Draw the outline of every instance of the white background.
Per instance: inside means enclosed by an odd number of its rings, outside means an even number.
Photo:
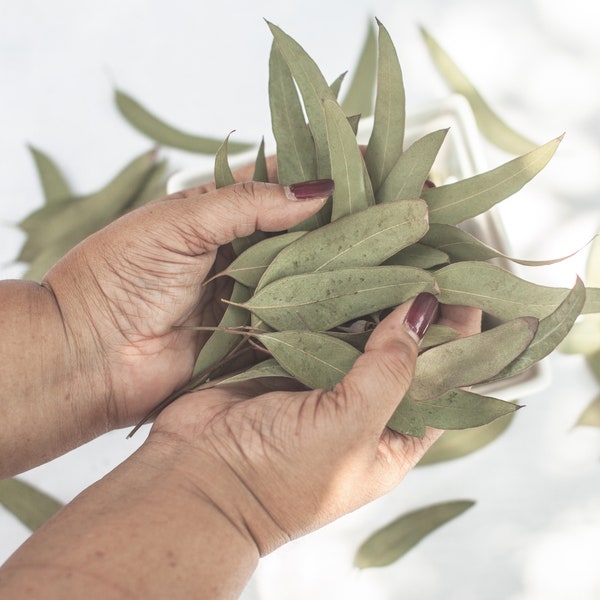
[[[559,256],[581,247],[600,227],[600,18],[595,0],[507,0],[329,1],[222,0],[218,2],[117,0],[91,1],[0,0],[0,278],[15,278],[23,274],[23,265],[11,264],[24,238],[12,225],[43,202],[27,146],[29,142],[52,155],[79,194],[102,186],[119,168],[152,144],[125,123],[112,104],[112,85],[121,86],[161,116],[184,129],[221,138],[234,128],[238,140],[257,140],[270,134],[266,88],[270,35],[262,17],[274,21],[303,44],[330,80],[355,64],[369,18],[377,16],[393,35],[404,70],[409,109],[445,96],[446,89],[430,63],[418,34],[418,24],[426,26],[454,57],[507,122],[540,143],[566,131],[565,139],[547,169],[522,192],[505,203],[503,214],[514,254],[531,259]],[[264,559],[244,596],[250,599],[296,599],[539,600],[600,598],[600,430],[573,426],[580,413],[600,390],[580,357],[553,356],[549,361],[553,379],[550,388],[529,398],[506,434],[488,448],[459,461],[415,470],[394,493],[321,531],[300,540]],[[391,568],[362,572],[352,569],[352,554],[364,536],[402,512],[455,497],[475,499],[477,507],[432,535]],[[143,441],[145,431],[131,442],[119,430],[26,474],[22,477],[66,502],[125,458]],[[552,284],[572,285],[576,271],[583,275],[585,253],[544,271],[526,271],[530,279]],[[0,559],[5,559],[29,535],[26,529],[0,508]],[[210,168],[211,160],[170,150],[171,170],[198,165]],[[487,148],[490,167],[507,158]]]

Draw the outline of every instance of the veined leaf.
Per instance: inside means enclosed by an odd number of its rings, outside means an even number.
[[[535,335],[538,323],[534,318],[525,317],[510,321],[476,335],[458,339],[430,349],[423,353],[418,357],[413,381],[409,391],[410,397],[418,402],[437,398],[451,390],[487,381],[495,375],[524,351]]]
[[[221,145],[221,141],[207,137],[189,134],[171,126],[152,114],[137,101],[123,91],[116,89],[114,96],[115,102],[119,110],[128,122],[139,131],[162,145],[168,146],[195,153],[214,154]],[[236,143],[231,143],[229,149],[231,153],[241,152],[251,148],[252,144]]]
[[[428,348],[448,342],[458,338],[459,334],[457,331],[450,327],[439,325],[434,323],[429,326],[423,339],[420,346],[420,350],[423,351]]]
[[[375,194],[377,195],[380,187],[398,160],[403,150],[405,123],[405,97],[402,73],[395,48],[389,34],[383,25],[377,20],[379,29],[378,48],[377,92],[375,106],[373,128],[366,150],[366,164]]]
[[[310,388],[315,389],[326,389],[330,390],[343,379],[361,353],[349,344],[324,334],[307,331],[286,331],[256,335],[257,339],[263,344],[282,367],[299,381]]]
[[[343,331],[333,330],[323,332],[323,333],[346,342],[362,352],[364,352],[365,346],[373,330],[369,330],[358,332]]]
[[[446,52],[442,48],[425,29],[421,28],[422,34],[432,58],[440,73],[454,92],[462,94],[468,101],[475,117],[479,130],[489,141],[505,151],[515,154],[522,154],[535,148],[535,144],[511,128],[498,117],[485,101],[477,90]]]
[[[275,359],[268,359],[250,367],[241,373],[232,376],[218,382],[219,385],[244,382],[249,380],[268,377],[292,377],[289,373],[283,369]]]
[[[524,155],[514,159],[494,169],[478,175],[452,183],[424,190],[422,196],[427,201],[430,208],[430,222],[437,223],[456,224],[489,210],[494,205],[515,193],[534,177],[549,161],[555,152],[563,136],[561,136]]]
[[[286,277],[261,288],[244,306],[273,328],[281,331],[290,329],[301,330],[325,331],[346,322],[373,312],[398,305],[424,291],[435,293],[435,280],[428,272],[410,267],[380,266],[344,269],[333,271],[304,274]]]
[[[425,422],[422,414],[416,402],[411,399],[410,395],[406,394],[397,407],[387,424],[387,427],[399,433],[422,439],[425,435]]]
[[[377,68],[377,42],[375,30],[371,21],[370,21],[365,39],[358,62],[347,91],[341,104],[344,111],[347,115],[359,114],[366,118],[373,113],[373,101],[375,85],[375,76]]]
[[[265,272],[259,283],[258,289],[269,283],[288,275],[331,270],[348,267],[373,266],[379,264],[405,247],[415,242],[422,237],[427,230],[427,208],[424,202],[417,199],[372,206],[364,211],[343,217],[317,230],[309,232],[280,252]]]
[[[362,154],[358,146],[355,135],[343,111],[336,102],[325,100],[324,108],[331,167],[331,175],[335,182],[335,188],[333,196],[331,221],[335,221],[341,217],[364,210],[371,204],[372,194],[367,192],[367,188],[370,184],[369,180],[364,175],[364,164]]]
[[[576,424],[582,426],[587,426],[600,427],[600,396],[595,398],[593,402],[589,404],[579,418]]]
[[[34,160],[41,185],[45,201],[47,205],[59,204],[65,201],[72,199],[73,195],[67,182],[62,173],[54,161],[45,153],[31,145],[29,145],[30,152]]]
[[[438,249],[419,243],[415,243],[405,248],[385,261],[383,264],[388,265],[399,265],[412,266],[427,269],[441,265],[450,263],[448,255]]]
[[[361,568],[380,567],[389,565],[399,559],[429,534],[451,520],[457,517],[473,506],[476,502],[469,500],[458,500],[433,505],[413,511],[402,516],[373,534],[361,545],[355,556],[354,563],[356,567]]]
[[[416,141],[404,152],[400,156],[381,185],[376,195],[378,204],[408,197],[420,197],[423,189],[424,184],[430,173],[433,164],[447,133],[448,129],[443,129],[428,134]]]

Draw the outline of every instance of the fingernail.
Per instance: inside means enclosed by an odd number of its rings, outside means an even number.
[[[437,319],[439,308],[439,303],[436,297],[429,293],[425,292],[418,295],[413,302],[406,316],[404,324],[409,333],[419,345],[430,325]]]
[[[292,184],[287,187],[289,191],[288,198],[294,201],[300,201],[316,199],[320,198],[325,199],[333,193],[334,187],[334,182],[330,179],[319,179]]]

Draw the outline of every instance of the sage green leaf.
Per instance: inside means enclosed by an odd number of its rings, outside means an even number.
[[[330,84],[330,88],[332,93],[336,99],[338,98],[341,86],[344,80],[347,73],[346,71],[339,76]]]
[[[363,158],[354,133],[344,113],[337,103],[333,101],[324,101],[324,107],[331,166],[331,175],[335,182],[335,189],[333,193],[332,211],[331,220],[335,221],[341,217],[361,211],[369,206],[372,195],[367,192],[368,179],[364,177]]]
[[[387,427],[399,433],[415,437],[422,439],[425,435],[425,422],[422,414],[416,402],[412,400],[407,393],[401,401],[388,422]]]
[[[418,402],[437,398],[451,390],[484,382],[493,377],[525,350],[535,334],[539,322],[533,318],[525,317],[510,321],[476,335],[458,339],[430,349],[423,353],[418,357],[413,381],[409,391],[410,396]]]
[[[431,56],[440,73],[454,92],[461,94],[466,98],[470,105],[481,133],[492,143],[509,153],[520,154],[531,151],[536,145],[511,128],[494,112],[469,80],[450,57],[425,29],[421,28],[421,32]]]
[[[424,201],[416,199],[382,205],[372,206],[362,212],[349,215],[309,233],[299,239],[280,252],[267,269],[260,281],[258,288],[288,275],[331,270],[348,267],[371,266],[379,264],[405,247],[419,240],[427,230],[427,207]]]
[[[515,404],[461,389],[449,391],[437,398],[418,403],[418,407],[427,426],[448,430],[464,429],[482,426],[508,414],[512,413],[522,407]]]
[[[348,122],[355,136],[357,135],[361,117],[361,114],[351,115],[351,116],[347,117]],[[365,181],[370,184],[370,181],[368,179],[368,174],[366,171],[366,165],[365,168]],[[375,204],[372,201],[371,204]],[[364,165],[364,159],[363,162]]]
[[[433,164],[449,129],[442,129],[428,134],[416,141],[404,152],[400,156],[381,185],[376,195],[377,202],[382,203],[408,197],[420,197],[426,180],[429,176]]]
[[[228,155],[229,138],[233,132],[230,132],[218,148],[215,154],[214,173],[214,181],[217,189],[226,186],[235,184],[235,180],[229,164]]]
[[[389,265],[399,265],[412,266],[427,269],[441,265],[446,264],[450,262],[448,255],[438,249],[419,243],[415,243],[405,248],[388,259],[382,264]]]
[[[351,332],[337,331],[329,331],[323,332],[328,335],[341,340],[351,345],[360,351],[364,353],[365,346],[372,332],[371,330],[359,332]]]
[[[36,530],[54,515],[62,506],[60,502],[33,486],[21,480],[15,478],[0,480],[0,503],[21,522],[32,531]]]
[[[597,396],[586,408],[577,421],[576,425],[583,426],[587,426],[600,427],[600,396]]]
[[[275,359],[268,359],[252,366],[242,372],[222,380],[216,384],[219,385],[244,382],[255,379],[269,377],[285,377],[290,378],[291,376],[288,372],[283,369]]]
[[[472,429],[452,430],[446,431],[433,445],[416,466],[423,466],[460,458],[481,449],[491,443],[504,433],[510,424],[515,413],[513,412],[490,423]]]
[[[469,500],[455,500],[425,507],[405,514],[374,533],[359,547],[354,559],[354,565],[359,568],[381,567],[390,565],[404,555],[429,534],[451,520],[457,517],[473,506],[476,502]]]
[[[373,189],[377,196],[380,187],[398,160],[403,150],[405,123],[405,96],[402,72],[395,48],[389,34],[383,25],[377,20],[379,29],[378,52],[377,90],[374,114],[373,129],[366,149],[366,163]]]
[[[302,231],[285,233],[270,237],[258,242],[243,252],[222,272],[218,275],[227,275],[239,282],[250,288],[255,288],[266,269],[278,254],[291,243],[306,234]]]
[[[273,133],[276,141],[277,153],[278,181],[283,185],[316,179],[317,175],[315,147],[310,131],[305,121],[303,110],[292,75],[278,47],[277,43],[273,42],[269,63],[269,98]]]
[[[436,324],[432,324],[427,330],[425,335],[420,345],[420,350],[423,351],[431,347],[446,343],[455,339],[459,336],[458,332],[452,328]]]
[[[186,133],[166,123],[152,114],[136,100],[121,90],[115,88],[114,99],[117,107],[124,118],[139,131],[162,145],[171,147],[195,153],[208,154],[214,154],[222,143],[218,140]],[[228,147],[231,153],[241,152],[250,149],[253,145],[244,143],[233,143]]]
[[[570,290],[563,288],[557,288],[538,285],[528,282],[501,268],[488,263],[473,261],[466,261],[448,265],[434,273],[440,289],[439,301],[446,304],[464,305],[478,308],[503,320],[507,320],[522,316],[531,316],[542,319],[548,316],[566,297]],[[600,288],[586,288],[586,300],[582,313],[598,312],[600,305]]]
[[[585,286],[578,276],[575,286],[554,312],[540,321],[536,334],[526,350],[492,379],[493,381],[503,379],[520,373],[552,352],[565,337],[575,322],[583,307],[585,300]]]
[[[253,175],[253,181],[269,183],[268,172],[265,154],[265,146],[264,137],[263,137],[260,144],[255,161],[255,167]]]
[[[35,281],[40,283],[45,275],[51,267],[55,264],[75,246],[79,243],[81,234],[77,229],[66,233],[61,239],[50,242],[47,246],[41,249],[30,262],[22,279]]]
[[[335,102],[335,97],[328,84],[315,62],[296,41],[272,23],[268,24],[277,45],[301,93],[313,138],[316,152],[317,178],[327,178],[331,177],[325,118],[322,104],[323,100],[331,100]]]
[[[261,288],[244,306],[269,325],[279,331],[291,329],[327,330],[346,322],[383,309],[396,306],[424,291],[435,293],[435,280],[427,271],[410,267],[388,266],[341,269],[334,271],[311,273],[286,277]]]
[[[262,343],[282,367],[286,371],[309,388],[331,390],[343,379],[361,353],[349,344],[324,334],[307,331],[285,331],[256,335],[257,339]]]
[[[367,32],[360,55],[358,62],[348,88],[341,105],[346,114],[360,114],[364,117],[370,116],[373,111],[373,101],[375,86],[377,66],[377,39],[375,29],[371,20],[369,22]]]
[[[574,253],[563,257],[546,260],[526,260],[510,257],[485,244],[471,234],[456,226],[438,223],[432,223],[426,235],[422,238],[421,243],[428,245],[446,253],[453,262],[474,260],[483,261],[495,258],[502,258],[526,266],[544,266],[554,264],[570,258]]]
[[[166,175],[168,164],[167,160],[162,160],[155,165],[139,193],[127,209],[132,210],[148,203],[148,202],[162,198],[167,195],[165,174]]]
[[[34,160],[46,204],[51,205],[72,199],[73,195],[67,182],[62,173],[54,161],[45,153],[29,144],[29,150]]]
[[[197,376],[208,371],[228,355],[237,345],[241,339],[239,335],[222,331],[214,331],[201,349],[195,364],[193,376]],[[232,329],[245,326],[249,323],[249,313],[238,305],[238,304],[246,301],[250,296],[250,291],[244,286],[236,282],[233,287],[229,301],[231,302],[227,307],[219,324],[219,328],[228,329]]]
[[[489,210],[494,205],[515,193],[534,177],[549,161],[555,152],[563,136],[561,136],[542,146],[489,171],[452,183],[423,190],[422,197],[427,200],[430,210],[430,222],[435,223],[456,224]]]

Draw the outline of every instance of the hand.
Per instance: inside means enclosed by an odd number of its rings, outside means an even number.
[[[386,423],[410,386],[418,352],[417,341],[436,315],[437,302],[430,294],[422,294],[414,302],[400,306],[378,325],[371,336],[364,353],[334,391],[273,391],[257,395],[257,384],[219,387],[182,397],[162,412],[156,420],[147,443],[162,446],[174,457],[170,467],[189,481],[189,488],[205,498],[230,520],[243,535],[253,540],[262,556],[283,543],[319,527],[390,491],[418,461],[442,432],[429,427],[423,440],[401,435],[387,428]],[[454,328],[463,336],[479,331],[481,314],[475,309],[442,306],[440,323]]]

